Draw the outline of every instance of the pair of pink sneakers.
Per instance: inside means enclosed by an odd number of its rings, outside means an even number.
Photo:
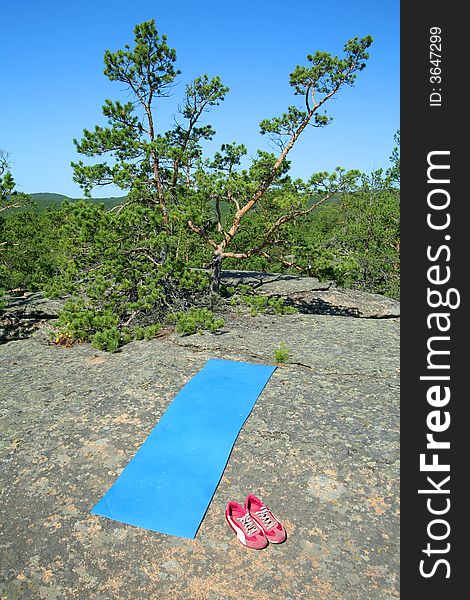
[[[287,535],[284,527],[281,523],[261,500],[252,494],[249,494],[246,498],[244,507],[234,501],[228,502],[225,513],[226,521],[235,533],[240,543],[250,548],[257,549],[263,549],[270,543],[279,544],[285,541]]]

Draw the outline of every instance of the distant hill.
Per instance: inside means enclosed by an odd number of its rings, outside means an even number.
[[[71,200],[68,197],[61,194],[51,193],[46,192],[42,193],[29,194],[38,205],[42,205],[61,204],[65,199]]]
[[[70,202],[76,202],[83,199],[81,198],[71,198],[61,194],[46,192],[29,194],[36,206],[39,213],[49,207],[58,207],[66,200]],[[84,199],[86,202],[96,204],[105,204],[107,208],[113,208],[113,207],[123,203],[127,196],[123,196],[121,197],[96,198]],[[21,207],[8,210],[3,213],[3,215],[12,214],[30,209],[28,207]]]
[[[70,202],[75,202],[80,200],[83,198],[71,198],[61,194],[45,192],[35,193],[29,195],[37,205],[39,210],[43,210],[49,206],[57,206],[61,204],[66,200]],[[122,203],[127,197],[123,196],[121,197],[93,198],[87,199],[85,197],[85,201],[90,203],[101,204],[103,203],[111,208]]]
[[[30,193],[29,194],[36,206],[38,211],[41,212],[50,207],[58,207],[66,200],[69,202],[76,202],[80,200],[84,200],[88,203],[99,204],[105,204],[108,210],[125,202],[126,196],[118,197],[94,198],[71,198],[61,194],[48,192]],[[2,216],[4,216],[31,209],[27,206],[25,207],[15,208],[7,210],[2,213]],[[225,215],[229,210],[229,206],[223,201],[220,206],[222,215]],[[340,199],[335,196],[328,200],[325,204],[337,203]]]

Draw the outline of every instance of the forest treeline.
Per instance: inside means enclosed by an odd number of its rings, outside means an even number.
[[[366,64],[371,37],[347,41],[342,58],[321,51],[307,57],[307,65],[294,68],[289,82],[302,104],[288,107],[285,114],[260,122],[260,132],[268,136],[278,152],[259,151],[249,162],[244,144],[226,143],[211,158],[204,155],[202,143],[216,133],[205,121],[207,111],[221,103],[228,91],[219,78],[204,75],[189,83],[172,128],[163,132],[157,118],[156,101],[167,97],[179,72],[175,67],[176,52],[168,46],[166,36],[160,36],[153,20],[135,26],[135,46],[105,54],[105,73],[111,81],[124,83],[133,100],[125,102],[106,100],[102,110],[108,125],[84,130],[83,138],[75,141],[78,152],[98,162],[73,162],[74,178],[88,196],[94,187],[110,184],[120,187],[126,196],[112,207],[85,199],[38,210],[27,196],[15,193],[15,184],[9,169],[6,154],[2,154],[0,180],[0,287],[4,290],[41,290],[47,295],[70,297],[59,320],[57,340],[90,340],[97,347],[113,350],[129,340],[153,336],[164,323],[187,323],[187,331],[221,326],[209,309],[232,293],[221,286],[221,268],[303,274],[391,297],[399,298],[399,134],[388,169],[366,174],[337,168],[333,173],[313,173],[307,181],[291,178],[288,152],[309,127],[324,127],[332,121],[322,107],[345,86],[351,86]]]

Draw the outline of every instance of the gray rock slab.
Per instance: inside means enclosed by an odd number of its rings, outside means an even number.
[[[293,292],[288,296],[292,304],[304,312],[315,314],[323,314],[340,315],[364,318],[382,319],[389,318],[398,318],[400,315],[400,303],[393,299],[381,295],[364,292],[358,290],[344,289],[333,287],[327,290],[306,292],[301,293]]]
[[[321,282],[317,279],[310,277],[303,277],[288,275],[257,273],[253,272],[227,271],[223,273],[222,282],[227,285],[234,286],[238,284],[252,285],[257,293],[262,295],[283,297],[289,300],[292,305],[307,313],[351,316],[367,318],[395,318],[400,316],[400,302],[381,295],[355,290],[336,287],[332,282]]]
[[[293,275],[273,274],[257,272],[239,271],[223,271],[222,278],[222,282],[226,285],[236,285],[240,284],[253,286],[259,293],[269,293],[279,295],[286,295],[297,292],[309,292],[317,290],[327,290],[333,285],[332,282],[322,282],[315,278],[311,277],[301,277]]]
[[[44,298],[40,292],[29,293],[19,296],[6,296],[8,307],[5,312],[6,315],[13,314],[18,317],[24,317],[53,318],[57,317],[64,304],[64,300]]]
[[[30,336],[48,321],[57,317],[64,304],[65,300],[52,299],[44,298],[41,293],[26,293],[23,295],[7,295],[2,298],[7,301],[8,305],[4,310],[0,311],[0,344],[17,339],[24,339]]]
[[[1,444],[0,453],[0,590],[9,600],[20,599],[237,599],[398,599],[399,523],[399,491],[398,322],[309,315],[243,317],[235,313],[227,315],[224,333],[165,338],[129,344],[116,354],[106,354],[83,344],[68,348],[47,345],[43,335],[0,345]],[[92,507],[111,486],[183,385],[212,357],[273,363],[273,350],[282,340],[291,350],[289,362],[276,370],[239,435],[222,479],[195,540],[187,540],[143,530],[89,514]],[[224,506],[229,499],[243,500],[248,491],[260,495],[283,520],[289,533],[286,543],[258,552],[242,547],[224,521]]]

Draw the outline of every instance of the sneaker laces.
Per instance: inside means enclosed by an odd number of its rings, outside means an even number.
[[[242,517],[236,519],[242,524],[246,531],[249,536],[251,536],[258,532],[258,527],[254,524],[248,512]]]
[[[263,522],[268,530],[273,528],[274,527],[276,523],[274,522],[272,517],[267,507],[263,506],[260,510],[255,513]]]

